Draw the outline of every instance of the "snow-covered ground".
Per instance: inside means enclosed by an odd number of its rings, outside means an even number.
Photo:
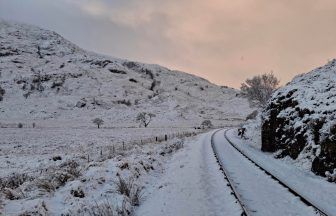
[[[18,215],[24,213],[28,214],[55,215],[67,214],[74,215],[90,215],[94,209],[102,209],[106,206],[111,206],[114,212],[127,211],[132,212],[133,207],[140,204],[132,200],[134,196],[117,193],[119,176],[127,182],[132,180],[133,190],[144,187],[151,182],[149,176],[154,173],[161,173],[163,165],[172,153],[183,147],[185,137],[192,136],[200,132],[193,129],[151,129],[137,128],[129,129],[73,129],[69,130],[57,128],[39,129],[7,129],[1,130],[0,158],[1,164],[0,180],[1,186],[0,205],[0,211],[5,215]],[[167,134],[168,141],[163,140]],[[155,141],[157,136],[159,142]]]
[[[0,168],[1,170],[0,177],[6,176],[14,172],[28,173],[33,172],[39,172],[53,165],[57,165],[61,162],[67,160],[80,160],[84,161],[97,159],[97,158],[106,157],[115,149],[122,149],[123,142],[127,149],[133,147],[133,145],[141,145],[141,142],[155,142],[155,136],[163,140],[165,134],[169,136],[185,132],[195,132],[199,131],[191,128],[115,128],[111,129],[83,128],[73,128],[69,129],[55,128],[2,128],[0,131]],[[52,157],[61,156],[63,160],[53,162]]]
[[[236,202],[230,191],[215,159],[210,142],[213,131],[200,135],[195,139],[185,144],[185,148],[173,156],[166,166],[166,172],[154,186],[147,191],[146,200],[135,213],[139,216],[145,215],[150,216],[165,215],[165,216],[188,215],[200,216],[205,215],[211,216],[220,215],[240,215],[242,211],[240,207]]]

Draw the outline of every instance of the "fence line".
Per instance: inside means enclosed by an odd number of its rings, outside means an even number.
[[[90,153],[90,149],[82,149],[80,150],[83,155],[79,157],[89,163],[93,161],[102,161],[113,158],[115,156],[119,153],[127,151],[132,149],[136,146],[141,146],[149,144],[153,144],[157,143],[157,144],[174,139],[175,138],[181,139],[187,137],[195,136],[201,133],[206,132],[206,130],[197,130],[193,131],[186,131],[167,134],[160,135],[142,139],[130,141],[126,143],[123,141],[114,144],[102,146],[97,146],[97,151]],[[41,174],[53,169],[57,169],[57,166],[50,165],[52,166],[41,169],[33,170],[22,173],[27,175],[32,174]],[[0,177],[0,182],[3,178],[5,177]]]

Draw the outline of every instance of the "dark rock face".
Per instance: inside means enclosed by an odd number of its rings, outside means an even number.
[[[336,166],[336,60],[330,61],[330,63],[311,72],[297,77],[290,83],[275,92],[263,112],[263,118],[261,135],[262,139],[262,151],[273,152],[277,152],[276,157],[280,158],[288,156],[295,160],[303,160],[311,162],[311,170],[318,175],[324,176],[327,171],[332,173]]]

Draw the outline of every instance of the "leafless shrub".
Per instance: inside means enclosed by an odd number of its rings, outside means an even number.
[[[142,194],[142,190],[143,188],[136,184],[133,177],[130,177],[126,179],[121,177],[122,176],[118,176],[118,180],[114,183],[116,183],[116,189],[119,194],[124,195],[128,198],[131,205],[134,206],[139,206],[141,200]]]
[[[3,178],[0,179],[0,189],[8,188],[12,189],[16,189],[17,188],[25,182],[28,181],[32,181],[30,180],[34,179],[26,174],[14,173],[13,172],[10,176]]]
[[[261,105],[265,105],[268,100],[271,96],[273,92],[278,86],[280,81],[277,77],[275,77],[273,73],[268,73],[270,74],[264,74],[257,76],[252,77],[251,79],[247,79],[241,86],[241,90],[242,94],[248,97],[248,99],[258,101]]]
[[[36,186],[43,191],[48,192],[46,193],[51,193],[55,191],[56,190],[56,186],[53,183],[53,182],[46,179],[40,179],[36,181]]]
[[[119,176],[118,175],[118,180],[114,183],[116,183],[116,189],[119,194],[124,195],[128,197],[130,197],[130,193],[133,186],[133,179],[129,178],[130,179],[124,179],[123,177]]]
[[[132,206],[130,206],[130,204],[125,198],[122,203],[122,204],[121,208],[117,208],[117,212],[119,216],[130,216],[132,214],[133,210]]]
[[[22,199],[24,196],[23,192],[18,188],[16,189],[5,188],[2,190],[4,195],[6,199],[13,200],[15,200]]]
[[[130,204],[133,206],[139,206],[140,204],[140,203],[142,196],[142,189],[144,188],[137,186],[133,185],[130,196],[129,199],[130,197]]]

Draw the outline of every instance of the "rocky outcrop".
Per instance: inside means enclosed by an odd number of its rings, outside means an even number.
[[[301,160],[311,163],[311,170],[318,175],[324,176],[328,173],[333,173],[336,166],[336,59],[326,65],[316,69],[306,74],[298,76],[284,87],[276,91],[264,110],[262,116],[262,150],[269,152],[276,152],[275,156],[281,158],[288,156],[296,160]]]

